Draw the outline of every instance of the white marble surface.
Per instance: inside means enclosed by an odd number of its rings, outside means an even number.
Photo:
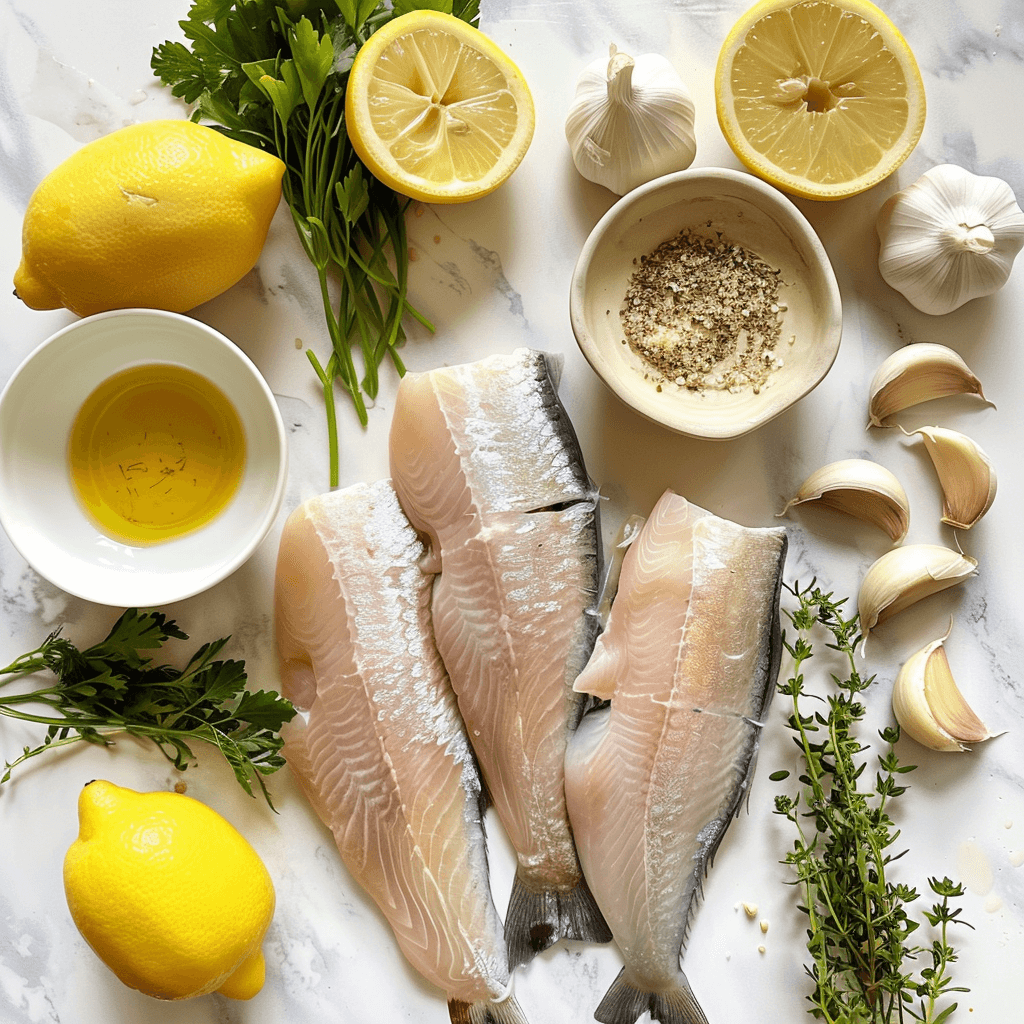
[[[938,485],[924,452],[895,431],[865,431],[867,384],[876,365],[902,343],[936,340],[959,350],[978,374],[996,408],[953,398],[903,415],[907,427],[937,422],[964,430],[980,442],[1000,470],[1000,491],[988,518],[959,541],[981,564],[977,578],[904,613],[877,632],[867,665],[879,678],[869,697],[873,727],[888,722],[891,681],[901,660],[956,621],[947,649],[961,687],[984,718],[1007,733],[968,755],[938,755],[902,740],[902,757],[919,765],[897,815],[909,853],[896,870],[899,878],[924,887],[927,875],[954,875],[968,885],[955,981],[970,988],[953,1020],[990,1023],[1020,1019],[1016,976],[1024,946],[1024,747],[1022,482],[1024,265],[1001,292],[939,319],[920,314],[880,280],[874,217],[886,196],[941,161],[1004,178],[1024,198],[1024,156],[1019,107],[1024,90],[1024,9],[1018,0],[882,0],[919,58],[930,104],[923,139],[899,173],[866,194],[835,204],[800,203],[834,262],[844,301],[844,339],[835,368],[813,394],[766,427],[737,441],[715,444],[683,439],[641,420],[606,392],[577,351],[568,321],[567,288],[577,251],[614,196],[575,175],[561,129],[578,70],[613,41],[626,51],[660,51],[673,60],[697,102],[698,166],[737,166],[715,121],[712,77],[717,48],[747,0],[610,0],[574,4],[535,0],[483,0],[482,26],[521,65],[538,101],[536,140],[519,171],[495,194],[465,207],[418,207],[409,219],[413,246],[412,299],[439,327],[434,338],[415,328],[403,356],[412,370],[530,345],[565,354],[562,396],[579,431],[590,474],[603,491],[606,536],[627,512],[646,512],[667,485],[719,514],[750,525],[766,525],[806,474],[833,458],[867,456],[887,464],[905,482],[912,504],[911,541],[954,541],[939,521]],[[381,918],[346,873],[328,835],[304,803],[286,769],[270,780],[280,815],[241,794],[222,765],[207,755],[183,777],[191,794],[220,810],[252,840],[274,876],[279,905],[265,943],[269,971],[264,992],[246,1004],[216,996],[167,1005],[124,988],[90,952],[69,918],[61,884],[61,858],[77,832],[75,804],[81,784],[98,776],[139,789],[168,787],[177,779],[155,750],[124,740],[111,752],[80,748],[38,759],[0,789],[0,1022],[11,1024],[274,1022],[448,1020],[443,998],[407,968]],[[188,0],[95,0],[91,3],[0,1],[0,279],[10,281],[18,261],[21,217],[39,178],[80,145],[126,123],[184,113],[148,70],[151,45],[176,36]],[[298,501],[326,488],[326,445],[321,402],[301,344],[327,349],[315,299],[315,278],[295,242],[289,220],[279,214],[258,268],[231,291],[193,312],[238,342],[267,375],[291,430],[292,470],[286,505],[276,529],[247,566],[209,593],[167,609],[198,642],[231,633],[230,655],[246,659],[254,683],[275,686],[270,587],[280,523]],[[793,1023],[805,1018],[803,924],[782,858],[791,842],[788,824],[772,815],[769,771],[794,764],[779,702],[775,702],[749,804],[725,837],[691,935],[683,966],[712,1024],[749,1020]],[[72,599],[38,578],[0,534],[0,664],[35,646],[57,624],[82,644],[97,640],[118,612]],[[516,992],[532,1023],[586,1022],[620,965],[614,949],[563,943],[518,972]],[[837,516],[809,510],[791,516],[787,580],[817,578],[838,593],[853,595],[866,568],[886,547],[879,534]],[[382,476],[395,379],[388,373],[365,433],[340,402],[343,483]],[[0,381],[39,343],[73,316],[26,310],[7,288],[0,297]],[[496,820],[490,822],[495,890],[503,907],[511,864]],[[12,758],[38,731],[0,720],[0,757]],[[767,935],[738,908],[741,900],[757,904]]]

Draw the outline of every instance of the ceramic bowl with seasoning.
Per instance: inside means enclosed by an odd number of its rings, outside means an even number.
[[[841,335],[841,303],[835,275],[821,241],[797,207],[782,193],[749,174],[728,169],[704,168],[681,171],[653,180],[622,197],[599,221],[584,245],[575,268],[570,289],[570,317],[578,345],[595,372],[622,401],[646,417],[686,436],[727,440],[748,433],[782,413],[823,381],[837,356]]]
[[[272,527],[284,495],[287,465],[286,434],[275,398],[258,370],[243,352],[219,332],[188,316],[151,309],[129,309],[97,314],[69,325],[41,344],[16,370],[0,396],[0,522],[14,546],[40,575],[69,594],[104,605],[152,607],[188,598],[225,579],[248,559]]]

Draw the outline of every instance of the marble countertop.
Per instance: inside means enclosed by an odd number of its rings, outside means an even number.
[[[905,657],[955,624],[946,649],[961,689],[984,720],[1005,734],[967,754],[938,754],[901,739],[900,756],[918,767],[896,814],[908,855],[894,868],[900,880],[925,888],[928,875],[958,877],[967,887],[954,983],[970,988],[953,1019],[987,1024],[1020,1017],[1013,965],[1024,955],[1024,550],[1019,541],[1022,502],[1024,267],[1018,266],[1005,289],[941,318],[919,313],[879,278],[874,221],[882,201],[935,164],[949,162],[1004,179],[1024,198],[1024,144],[1013,111],[1024,92],[1024,7],[1016,0],[882,0],[918,57],[928,96],[928,118],[920,144],[897,174],[864,194],[832,205],[798,201],[834,262],[844,305],[844,339],[832,372],[812,394],[767,426],[738,440],[716,443],[684,439],[641,419],[606,391],[577,350],[568,320],[568,283],[580,245],[616,197],[576,175],[562,127],[578,71],[612,42],[630,52],[662,52],[692,89],[697,111],[697,166],[738,167],[714,115],[713,70],[719,46],[747,0],[594,0],[585,4],[483,0],[481,26],[520,65],[537,99],[537,135],[523,164],[500,190],[472,204],[411,210],[412,300],[438,327],[434,337],[414,327],[402,357],[413,371],[528,345],[564,355],[561,395],[578,430],[590,475],[601,489],[607,539],[630,512],[646,513],[667,486],[716,513],[748,525],[769,525],[807,473],[836,458],[869,457],[888,465],[903,480],[913,508],[910,541],[956,543],[941,522],[939,485],[924,451],[897,431],[865,430],[868,381],[882,359],[906,342],[941,342],[961,353],[982,381],[993,407],[951,398],[903,415],[907,428],[936,422],[968,432],[990,454],[999,472],[999,493],[988,517],[958,541],[980,563],[978,576],[899,615],[874,634],[865,664],[878,680],[868,695],[870,730],[889,723],[892,679]],[[25,764],[0,790],[0,1020],[7,1024],[134,1022],[138,1024],[269,1024],[359,1020],[444,1022],[445,1000],[407,967],[375,907],[349,878],[332,843],[286,769],[269,780],[279,815],[243,794],[217,759],[205,755],[182,777],[190,794],[218,809],[253,842],[273,875],[279,904],[265,943],[269,971],[263,993],[243,1004],[215,995],[179,1004],[159,1002],[127,989],[92,954],[69,918],[61,881],[61,859],[77,833],[76,800],[82,783],[100,777],[138,789],[168,788],[180,779],[154,749],[123,739],[111,751],[75,748]],[[185,113],[148,70],[151,46],[179,35],[188,0],[55,0],[47,4],[0,0],[0,279],[10,281],[19,260],[21,217],[37,181],[81,145],[127,123]],[[299,501],[327,489],[327,448],[321,394],[302,349],[327,350],[313,272],[301,253],[288,216],[280,210],[257,268],[227,293],[191,313],[234,339],[260,367],[278,399],[290,435],[291,467],[285,506],[272,534],[242,569],[207,593],[165,610],[198,641],[231,634],[228,654],[245,659],[255,684],[276,686],[270,589],[280,526]],[[717,855],[688,943],[683,966],[711,1024],[752,1019],[790,1024],[806,1018],[803,921],[783,858],[792,841],[788,823],[773,815],[771,771],[796,764],[777,700],[765,731],[754,789]],[[57,625],[83,645],[99,639],[119,612],[71,598],[39,578],[0,533],[0,665],[35,646]],[[532,1024],[586,1022],[621,965],[616,950],[563,942],[516,973],[516,994]],[[887,547],[880,533],[833,513],[807,508],[784,519],[791,540],[786,576],[854,596],[866,569]],[[386,476],[386,438],[397,380],[388,372],[365,431],[339,401],[342,484]],[[6,288],[0,296],[0,381],[72,314],[26,309]],[[495,893],[509,891],[512,861],[496,819],[488,824]],[[2,719],[0,759],[41,738],[37,728]],[[752,921],[742,902],[759,906]]]

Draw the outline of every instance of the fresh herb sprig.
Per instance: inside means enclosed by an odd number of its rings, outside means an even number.
[[[808,918],[807,947],[812,959],[806,969],[814,984],[809,1013],[830,1024],[892,1024],[912,1019],[937,1024],[948,1020],[958,1006],[946,997],[968,989],[953,986],[949,970],[958,957],[947,939],[950,924],[965,924],[950,903],[965,891],[948,878],[927,880],[937,902],[922,916],[939,933],[929,947],[909,941],[921,923],[910,918],[905,908],[919,897],[916,889],[888,878],[887,868],[907,851],[893,852],[900,833],[890,815],[891,804],[908,789],[899,780],[915,766],[900,763],[894,747],[900,735],[899,726],[889,726],[878,733],[884,745],[870,790],[862,785],[868,762],[860,756],[869,749],[854,735],[867,710],[858,697],[874,683],[876,677],[860,675],[853,656],[862,638],[856,617],[843,616],[844,603],[812,584],[788,588],[798,601],[797,610],[785,612],[795,629],[795,638],[784,637],[784,644],[793,661],[792,674],[777,688],[793,705],[787,722],[802,756],[801,793],[775,797],[775,811],[796,825],[797,839],[784,861],[793,867],[802,898],[800,909]],[[803,666],[812,656],[811,634],[823,628],[832,639],[825,646],[841,655],[845,672],[831,675],[835,690],[824,699],[828,710],[806,714],[803,701],[815,697],[805,689]],[[778,782],[791,774],[783,769],[769,777]],[[919,967],[926,955],[931,962]]]
[[[241,786],[253,796],[252,779],[256,781],[269,805],[274,807],[262,778],[283,767],[281,727],[297,713],[291,703],[274,691],[247,691],[244,661],[214,661],[229,637],[200,646],[182,671],[168,665],[155,665],[141,652],[158,650],[169,638],[188,639],[187,635],[162,613],[128,610],[119,618],[103,641],[82,651],[55,631],[38,647],[0,670],[0,689],[18,678],[47,670],[57,678],[53,684],[27,692],[0,696],[0,715],[48,726],[44,741],[6,764],[0,784],[7,781],[15,767],[38,754],[82,741],[110,747],[113,734],[127,734],[151,740],[180,771],[194,759],[190,744],[196,740],[215,745],[227,760]]]
[[[276,154],[286,165],[282,188],[302,246],[316,270],[332,349],[325,366],[310,348],[306,353],[323,388],[328,426],[330,485],[339,485],[339,460],[334,388],[336,380],[350,396],[362,425],[368,422],[365,397],[373,399],[378,395],[380,363],[389,357],[400,376],[405,370],[396,348],[405,340],[402,318],[408,313],[431,331],[434,327],[407,301],[409,250],[404,214],[409,201],[388,189],[363,168],[349,141],[344,123],[345,89],[354,54],[375,30],[392,18],[416,9],[441,10],[476,25],[480,0],[273,0],[194,0],[186,19],[179,23],[189,43],[167,41],[154,48],[151,64],[156,76],[193,107],[192,119],[210,124],[235,139]],[[351,351],[359,345],[363,372],[360,379]],[[336,282],[338,300],[332,300],[331,285]]]

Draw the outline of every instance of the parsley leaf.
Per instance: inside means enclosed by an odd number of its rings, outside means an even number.
[[[306,354],[323,388],[328,428],[330,485],[339,484],[339,459],[334,391],[336,381],[350,397],[363,427],[368,423],[366,400],[378,395],[380,363],[389,358],[400,376],[406,371],[397,350],[406,338],[402,320],[407,314],[432,331],[433,327],[406,299],[410,256],[404,215],[410,200],[391,191],[364,169],[349,141],[344,122],[345,92],[353,55],[377,28],[399,15],[418,9],[439,10],[476,25],[479,19],[479,0],[286,0],[194,0],[186,18],[179,23],[188,43],[166,41],[153,49],[151,65],[157,77],[193,108],[191,119],[207,122],[232,138],[275,154],[287,165],[281,187],[303,248],[316,270],[332,350],[324,363],[309,349]],[[358,347],[362,371],[357,371],[352,348]]]
[[[47,670],[57,678],[55,684],[26,693],[0,696],[0,715],[48,726],[43,742],[6,764],[0,784],[8,780],[14,767],[46,750],[81,741],[110,746],[112,734],[124,733],[153,741],[177,769],[184,771],[194,759],[190,743],[199,740],[216,746],[231,766],[238,782],[252,796],[254,779],[270,807],[274,807],[262,778],[283,767],[281,727],[297,713],[291,703],[274,691],[247,691],[244,661],[215,660],[228,641],[226,637],[199,647],[182,671],[168,665],[155,665],[144,652],[157,651],[169,638],[188,639],[187,635],[162,613],[126,610],[103,641],[81,651],[55,631],[37,648],[0,670],[0,689],[14,679]]]

